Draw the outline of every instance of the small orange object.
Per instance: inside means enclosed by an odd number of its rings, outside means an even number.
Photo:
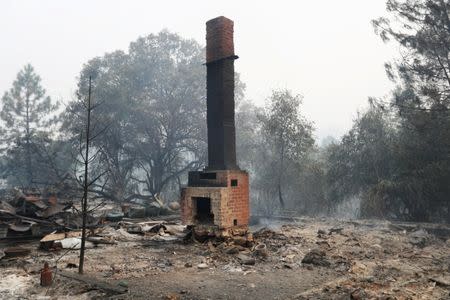
[[[52,272],[50,268],[49,267],[47,262],[44,263],[44,267],[41,271],[41,275],[40,282],[41,286],[50,286],[52,283]]]

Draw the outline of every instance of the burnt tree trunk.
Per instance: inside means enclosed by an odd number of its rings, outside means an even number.
[[[79,274],[83,274],[84,262],[85,247],[86,235],[87,211],[87,203],[89,183],[88,182],[89,153],[90,135],[91,108],[91,77],[89,77],[89,87],[87,103],[87,118],[86,129],[85,133],[86,137],[85,141],[86,143],[85,147],[84,168],[84,189],[82,201],[82,231],[80,253],[79,266],[78,270]]]

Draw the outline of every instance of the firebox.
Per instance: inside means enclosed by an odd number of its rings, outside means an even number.
[[[209,171],[198,171],[189,173],[188,186],[182,189],[182,219],[184,224],[196,226],[197,225],[209,225],[220,231],[235,228],[245,229],[248,227],[249,215],[249,185],[247,172],[240,170],[217,170],[213,172]],[[213,180],[211,175],[204,176],[210,174],[214,173],[216,177]]]
[[[208,156],[208,166],[202,171],[189,172],[188,185],[182,189],[181,201],[182,219],[183,223],[208,232],[220,235],[239,232],[247,232],[249,220],[249,185],[248,172],[239,169],[236,161],[235,132],[234,69],[234,60],[238,58],[235,54],[233,38],[234,22],[222,16],[211,20],[206,23],[206,40],[207,100]]]
[[[214,224],[214,214],[212,213],[211,206],[211,199],[206,197],[193,197],[193,206],[195,207],[194,214],[195,223],[202,224]]]

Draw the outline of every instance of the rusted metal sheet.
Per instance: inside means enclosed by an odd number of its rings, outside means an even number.
[[[65,206],[60,204],[56,204],[46,208],[42,211],[40,211],[36,212],[36,215],[43,218],[48,218],[59,213],[62,213],[64,210]]]

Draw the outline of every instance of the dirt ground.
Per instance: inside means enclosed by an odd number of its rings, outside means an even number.
[[[163,237],[158,239],[158,233],[139,235],[109,228],[108,233],[118,242],[114,245],[101,245],[87,250],[85,273],[115,286],[128,287],[128,292],[124,294],[111,294],[86,284],[56,274],[53,284],[49,289],[39,286],[39,272],[45,260],[60,270],[76,272],[75,268],[78,264],[78,250],[63,250],[51,252],[38,249],[39,241],[21,243],[22,247],[32,249],[31,254],[23,257],[1,259],[0,299],[7,299],[233,299],[450,299],[450,228],[440,225],[429,224],[395,223],[368,220],[352,221],[301,218],[285,222],[266,222],[252,228],[255,241],[254,245],[244,244],[242,240],[191,242],[160,232]],[[267,256],[255,251],[255,245],[266,245]]]

